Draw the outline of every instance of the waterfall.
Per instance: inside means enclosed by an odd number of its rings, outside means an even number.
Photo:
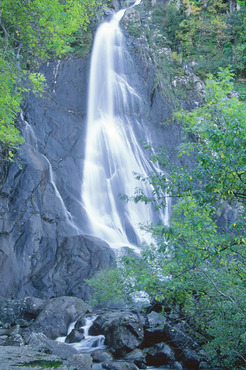
[[[153,170],[153,165],[147,158],[135,133],[136,129],[142,135],[144,129],[141,124],[141,115],[143,104],[141,97],[132,85],[127,76],[127,61],[130,57],[124,45],[124,38],[120,28],[120,21],[124,15],[126,9],[122,9],[111,17],[110,21],[106,21],[99,26],[95,37],[92,55],[89,86],[87,133],[86,141],[84,170],[82,192],[83,203],[88,217],[88,233],[95,235],[106,241],[114,248],[125,246],[138,246],[145,242],[149,243],[151,240],[149,234],[143,231],[139,226],[160,219],[165,222],[165,215],[157,214],[150,205],[146,205],[142,203],[137,204],[120,199],[119,194],[133,195],[136,188],[141,188],[148,197],[152,194],[153,188],[147,183],[137,181],[132,173],[138,173],[145,176]],[[141,0],[137,0],[133,6],[139,4]]]

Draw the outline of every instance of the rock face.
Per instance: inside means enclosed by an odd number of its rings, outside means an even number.
[[[27,295],[43,298],[47,298],[65,295],[74,295],[88,300],[91,293],[83,279],[93,276],[97,269],[111,266],[114,262],[114,253],[107,244],[98,239],[84,235],[85,217],[81,203],[82,174],[87,92],[88,58],[64,61],[58,61],[44,65],[42,71],[46,77],[48,86],[46,94],[42,98],[31,96],[28,100],[24,109],[25,113],[20,120],[20,128],[23,133],[26,142],[21,148],[19,154],[19,163],[9,166],[7,175],[2,178],[0,216],[0,295],[7,297],[23,297]]]

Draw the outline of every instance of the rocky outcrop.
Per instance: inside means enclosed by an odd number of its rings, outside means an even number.
[[[116,357],[121,357],[135,348],[140,346],[143,341],[144,337],[144,318],[140,315],[130,312],[120,312],[117,311],[113,312],[109,312],[98,316],[90,330],[89,334],[93,335],[97,335],[102,334],[105,336],[105,343]]]
[[[48,86],[46,94],[42,97],[30,97],[25,106],[25,114],[21,115],[20,126],[26,141],[19,151],[19,163],[12,164],[8,170],[8,175],[1,188],[0,227],[0,295],[7,297],[23,297],[27,295],[43,298],[47,298],[65,295],[74,295],[86,299],[90,297],[91,291],[83,280],[92,276],[98,269],[111,266],[114,262],[114,254],[107,244],[98,239],[84,235],[86,221],[81,199],[83,156],[85,133],[85,121],[87,97],[88,58],[65,61],[58,61],[44,65],[42,71],[46,77]]]

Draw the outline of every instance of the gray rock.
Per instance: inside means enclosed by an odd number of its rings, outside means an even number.
[[[176,349],[180,349],[182,350],[185,348],[194,349],[199,348],[198,344],[188,335],[185,332],[180,326],[181,325],[170,325],[168,322],[165,326],[163,331],[165,340],[172,344]]]
[[[102,363],[103,362],[107,363],[113,361],[113,357],[109,352],[101,350],[97,350],[92,353],[92,357],[94,362]]]
[[[65,340],[65,343],[74,343],[79,342],[85,338],[84,333],[83,335],[83,330],[80,329],[76,330],[78,329],[73,329],[67,336]]]
[[[200,362],[202,361],[201,357],[194,351],[190,349],[184,349],[182,353],[182,359],[185,367],[193,369],[199,369]]]
[[[132,362],[138,367],[141,369],[142,369],[146,368],[146,355],[142,350],[138,349],[134,349],[133,351],[129,353],[124,356],[125,360]]]
[[[177,370],[182,370],[183,368],[182,364],[180,362],[176,361],[175,361],[173,365],[174,369]]]
[[[146,361],[147,365],[154,366],[160,366],[165,365],[172,364],[175,362],[175,358],[174,351],[165,343],[160,343],[156,344],[152,347],[145,349],[144,351],[146,354]]]
[[[67,333],[67,329],[69,324],[77,319],[80,315],[91,311],[90,306],[82,300],[78,298],[72,297],[58,297],[50,300],[47,304],[43,310],[39,315],[32,326],[32,331],[40,332],[44,334],[49,338],[54,339],[60,336],[65,336]]]
[[[86,322],[86,320],[83,314],[82,316],[80,316],[77,320],[75,324],[75,329],[79,329],[84,326],[85,326]]]
[[[103,334],[105,337],[105,344],[109,346],[110,351],[116,356],[123,356],[127,353],[139,346],[140,346],[144,338],[143,317],[134,313],[130,312],[109,312],[98,316],[90,330],[89,334],[94,335]]]
[[[145,347],[149,347],[157,343],[165,341],[167,338],[167,337],[163,329],[164,328],[155,327],[153,328],[149,328],[145,329],[144,345]]]
[[[92,369],[92,365],[93,363],[91,355],[87,354],[75,354],[70,360],[69,358],[68,364],[78,370],[88,370]]]
[[[113,370],[136,370],[139,368],[135,365],[127,362],[119,361],[112,361],[114,362],[107,363],[103,363],[102,366],[104,369]]]
[[[149,327],[160,327],[164,328],[165,322],[166,324],[166,319],[164,315],[156,312],[154,311],[151,312],[151,313],[147,315],[147,323]]]
[[[77,353],[76,349],[71,346],[67,344],[52,340],[48,339],[44,334],[40,333],[32,333],[29,340],[29,347],[36,351],[53,354],[54,355],[59,356],[59,358],[64,359],[68,359],[72,357]]]
[[[40,363],[43,361],[52,362],[58,366],[57,369],[62,370],[68,369],[68,367],[63,365],[63,361],[57,356],[45,353],[41,353],[32,349],[30,346],[18,347],[9,346],[1,347],[0,345],[0,370],[8,370],[12,369],[21,370],[39,369],[41,368]]]
[[[0,295],[7,297],[18,297],[33,296],[41,298],[48,298],[66,295],[72,295],[89,300],[92,291],[84,281],[92,276],[98,269],[111,266],[115,262],[114,254],[107,244],[96,238],[85,237],[87,219],[81,201],[82,174],[85,133],[85,121],[87,106],[87,79],[89,67],[89,58],[63,61],[50,62],[43,65],[41,71],[46,77],[49,88],[43,98],[30,96],[26,104],[24,117],[18,123],[26,141],[19,152],[22,170],[14,162],[9,168],[0,170],[5,171],[2,180],[0,208]]]
[[[25,345],[25,342],[23,338],[20,334],[16,333],[17,334],[12,335],[6,339],[5,344],[3,345],[12,346],[16,346],[20,347]]]
[[[47,301],[32,297],[27,297],[23,299],[16,300],[0,297],[0,318],[3,323],[5,323],[5,327],[9,325],[9,324],[13,325],[18,324],[23,326],[30,325],[33,321],[43,309],[47,303]]]

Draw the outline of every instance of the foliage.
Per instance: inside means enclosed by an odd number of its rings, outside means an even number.
[[[206,93],[203,105],[189,113],[181,111],[175,116],[184,123],[188,137],[193,137],[192,141],[187,141],[178,148],[178,154],[181,162],[180,166],[172,166],[165,152],[153,156],[152,160],[157,161],[167,169],[163,172],[150,174],[147,179],[137,176],[144,181],[150,181],[155,188],[152,200],[138,191],[134,198],[135,201],[153,202],[157,207],[164,207],[166,199],[171,196],[174,200],[171,225],[158,224],[146,226],[146,230],[151,231],[156,240],[156,246],[148,246],[143,249],[140,256],[123,257],[118,273],[120,277],[118,286],[113,271],[94,278],[91,283],[97,288],[97,293],[103,297],[105,290],[110,289],[113,283],[115,299],[119,296],[129,300],[135,290],[147,292],[151,300],[163,302],[164,306],[180,306],[182,315],[190,324],[192,332],[196,332],[197,339],[206,351],[212,366],[224,366],[229,369],[244,368],[246,355],[246,278],[246,232],[245,228],[246,182],[246,147],[245,143],[246,131],[246,107],[233,92],[232,73],[228,69],[220,71],[217,80],[210,76],[206,84]],[[223,227],[217,222],[221,214],[220,207],[225,210],[228,206],[237,211],[237,217],[231,217]]]
[[[165,6],[154,9],[153,14],[153,22],[156,24],[166,40],[166,45],[179,54],[181,54],[184,61],[196,60],[197,64],[195,72],[205,79],[208,73],[216,74],[220,67],[225,67],[230,64],[234,66],[234,72],[242,77],[245,73],[246,39],[246,19],[245,14],[246,8],[244,3],[241,8],[230,13],[230,8],[229,3],[222,0],[210,1],[201,0],[199,1],[183,0],[178,7],[176,1],[170,1]]]
[[[91,39],[87,30],[91,18],[95,11],[101,6],[101,2],[93,0],[10,0],[1,0],[0,7],[0,49],[1,53],[0,62],[1,77],[0,78],[1,85],[0,90],[0,142],[2,150],[2,154],[9,150],[10,156],[6,159],[12,159],[14,151],[23,140],[18,130],[15,126],[16,115],[19,113],[21,104],[26,94],[31,91],[37,94],[42,93],[45,88],[45,82],[44,77],[40,74],[35,72],[35,68],[43,61],[53,57],[59,57],[71,51],[73,46],[79,43],[85,45],[87,50]]]
[[[63,1],[55,0],[35,0],[31,1],[25,0],[18,0],[14,1],[2,0],[1,3],[3,21],[2,26],[9,36],[22,43],[24,50],[32,57],[34,56],[39,57],[43,60],[49,55],[61,56],[70,49],[70,37],[81,28],[86,30],[95,9],[95,1],[87,0],[67,0]]]

